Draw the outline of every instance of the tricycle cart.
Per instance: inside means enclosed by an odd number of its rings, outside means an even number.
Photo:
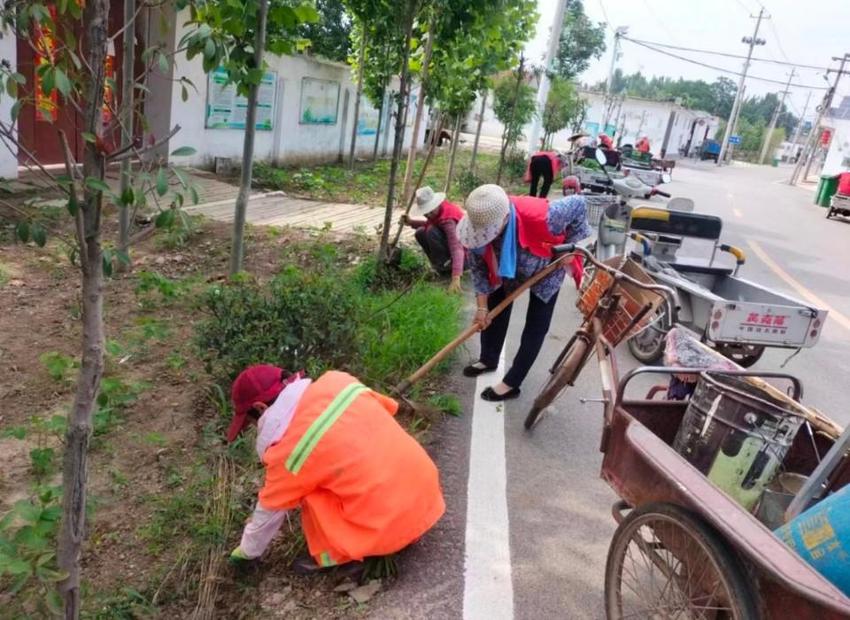
[[[630,372],[619,382],[609,350],[600,353],[600,363],[616,387],[609,393],[601,449],[604,454],[601,475],[622,499],[612,507],[618,525],[609,549],[605,581],[605,601],[607,618],[728,618],[733,619],[780,618],[850,618],[850,600],[738,503],[720,489],[671,447],[689,404],[683,401],[651,400],[652,395],[639,399],[626,398],[626,389],[634,377],[647,373],[693,373],[697,370],[681,368],[641,368]],[[825,434],[798,432],[783,462],[784,469],[808,476],[834,441]],[[827,484],[827,491],[839,489],[850,481],[850,473],[846,465]],[[795,386],[795,397],[800,395],[799,382],[787,376]],[[747,370],[723,374],[752,375]]]
[[[840,194],[836,194],[831,197],[829,206],[826,214],[827,220],[837,215],[844,217],[850,217],[850,195]]]
[[[640,242],[643,252],[635,256],[658,283],[677,289],[680,304],[678,320],[721,353],[745,367],[755,364],[768,346],[794,349],[813,347],[818,340],[828,312],[740,277],[736,274],[745,261],[745,255],[742,250],[720,242],[723,221],[715,216],[649,207],[638,207],[632,210],[629,225],[633,237]],[[661,357],[669,321],[660,316],[658,323],[629,341],[629,349],[635,358],[644,363],[653,363]],[[685,239],[705,240],[711,243],[710,259],[702,264],[678,261],[677,254]],[[730,253],[735,259],[734,268],[716,264],[718,253]]]

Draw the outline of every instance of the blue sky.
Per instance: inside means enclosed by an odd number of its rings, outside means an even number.
[[[756,21],[749,16],[757,13],[760,5],[757,0],[584,0],[585,12],[595,21],[611,21],[607,33],[608,51],[581,76],[581,81],[592,83],[605,79],[611,61],[612,27],[629,26],[629,35],[637,39],[744,55],[747,49],[741,38],[752,34]],[[761,0],[771,18],[763,23],[759,36],[767,41],[766,45],[756,48],[755,56],[825,67],[831,58],[850,51],[850,0]],[[639,70],[648,75],[663,75],[711,81],[723,74],[715,70],[697,66],[624,42],[623,55],[617,64],[627,73]],[[526,52],[535,63],[542,63],[557,0],[537,0],[540,18],[535,36],[526,47]],[[786,81],[790,68],[756,61],[750,69],[750,75]],[[683,52],[673,52],[724,68],[740,72],[743,60]],[[783,86],[747,79],[747,94],[763,94],[782,90]],[[813,70],[800,70],[795,82],[806,85],[825,86],[822,74]],[[797,114],[801,114],[808,90],[793,87],[790,101]],[[850,76],[844,75],[836,99],[850,94]],[[813,91],[812,101],[820,101],[824,91]],[[807,117],[812,117],[814,104],[810,104]],[[737,82],[737,76],[727,76]]]

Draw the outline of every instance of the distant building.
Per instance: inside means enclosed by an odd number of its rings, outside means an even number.
[[[356,90],[348,65],[302,55],[282,56],[267,54],[268,72],[260,90],[255,155],[257,160],[294,164],[336,161],[348,153],[351,144]],[[148,84],[149,91],[140,97],[145,119],[144,138],[166,136],[177,124],[182,129],[159,151],[165,156],[179,146],[190,145],[196,149],[194,156],[177,158],[178,164],[212,167],[218,158],[241,160],[244,132],[245,98],[235,96],[234,87],[224,85],[220,75],[205,75],[200,55],[191,61],[179,52],[164,74],[154,62]],[[35,160],[44,165],[60,165],[64,161],[56,129],[64,129],[71,140],[72,154],[80,161],[83,149],[82,120],[55,92],[50,97],[40,93],[23,101],[16,125],[21,147],[16,153],[0,145],[0,178],[16,178],[20,166]],[[177,49],[190,15],[188,8],[178,13],[170,1],[161,7],[145,8],[137,38],[137,72],[144,64],[141,57],[143,50],[156,45],[166,52]],[[357,131],[357,156],[370,156],[377,139],[380,154],[392,149],[392,94],[388,92],[380,116],[380,132],[378,136],[379,111],[363,97]],[[25,76],[27,95],[34,85],[38,54],[28,42],[7,36],[0,38],[0,58]],[[107,72],[120,85],[122,42],[120,36],[111,44]],[[122,29],[123,0],[110,0],[110,33]],[[12,99],[0,97],[0,119],[11,124]],[[404,145],[409,145],[415,107],[409,112]],[[181,88],[180,77],[188,78],[195,87]],[[116,106],[120,93],[107,93]],[[410,99],[416,106],[418,91],[415,86]],[[107,140],[115,140],[115,132],[106,136]],[[389,88],[398,90],[397,80]],[[114,109],[105,111],[107,119]]]
[[[713,139],[721,121],[707,112],[688,109],[675,102],[664,102],[634,97],[618,98],[611,104],[604,94],[588,91],[580,91],[580,95],[586,103],[587,111],[580,129],[594,138],[603,132],[611,136],[618,145],[633,144],[642,136],[648,136],[653,153],[673,159],[697,152],[705,139]],[[495,117],[492,107],[492,98],[488,98],[482,126],[482,135],[498,139],[502,134],[503,126]],[[571,127],[554,134],[553,145],[555,149],[566,149],[568,137],[574,133]],[[480,105],[480,98],[467,118],[466,129],[473,132],[477,124]],[[608,126],[601,127],[608,105],[610,108]],[[530,132],[530,125],[523,130],[526,137]]]

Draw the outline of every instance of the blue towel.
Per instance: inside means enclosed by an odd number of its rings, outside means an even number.
[[[515,208],[511,203],[509,218],[504,233],[501,249],[499,265],[499,275],[504,278],[514,279],[516,275],[517,257],[517,225]]]

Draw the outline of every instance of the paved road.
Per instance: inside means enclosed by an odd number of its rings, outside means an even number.
[[[455,586],[446,585],[439,617],[463,617],[463,593],[467,594],[466,618],[602,618],[604,569],[607,547],[615,527],[609,510],[616,497],[599,478],[601,407],[598,403],[581,404],[578,398],[599,396],[599,377],[593,362],[531,436],[522,430],[522,420],[550,362],[578,325],[574,291],[564,288],[546,347],[525,385],[522,397],[506,406],[502,420],[491,411],[467,411],[467,416],[486,416],[500,433],[503,422],[506,481],[487,498],[488,509],[498,513],[498,502],[507,503],[510,586],[493,593],[475,570],[456,575]],[[748,260],[741,275],[812,303],[827,303],[833,314],[818,345],[789,360],[786,370],[802,378],[806,391],[804,401],[821,409],[840,423],[850,423],[850,412],[841,389],[850,373],[850,273],[850,223],[825,220],[824,210],[812,205],[813,192],[780,184],[790,171],[784,168],[737,167],[718,169],[710,164],[677,167],[670,192],[695,199],[698,211],[722,216],[725,222],[724,239],[747,250]],[[471,468],[470,480],[481,480],[481,469],[494,470],[491,453],[483,460],[468,456],[440,466],[449,468],[452,483],[448,500],[466,509],[466,531],[458,525],[460,514],[454,513],[450,525],[440,531],[440,541],[454,540],[456,544],[442,549],[454,549],[441,559],[448,566],[458,567],[457,549],[465,547],[470,558],[481,552],[481,537],[470,538],[476,529],[475,490],[457,489],[457,468]],[[421,606],[383,607],[376,616],[426,617]],[[457,440],[469,445],[469,434],[480,420],[450,421]],[[776,369],[789,357],[787,351],[773,350],[764,355],[757,368]],[[522,324],[516,318],[509,336],[508,360],[514,352]],[[622,370],[635,365],[625,349],[619,355]],[[470,593],[485,593],[470,606]],[[408,571],[407,587],[419,580]],[[514,316],[524,316],[524,303],[513,312]],[[495,536],[492,545],[497,554],[501,543]],[[487,439],[498,446],[501,438]]]

